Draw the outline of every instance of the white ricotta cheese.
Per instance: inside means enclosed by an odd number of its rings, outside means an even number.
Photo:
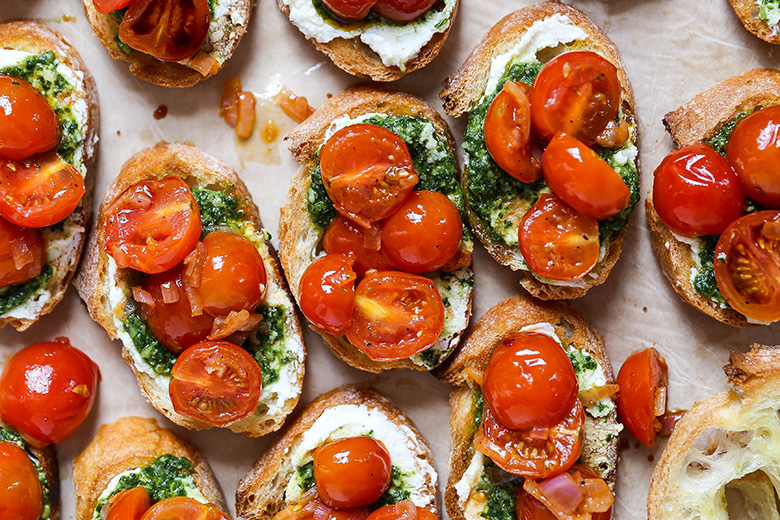
[[[464,508],[467,501],[478,484],[484,468],[484,457],[481,452],[474,450],[474,454],[466,470],[460,480],[454,485],[458,498],[458,503]]]

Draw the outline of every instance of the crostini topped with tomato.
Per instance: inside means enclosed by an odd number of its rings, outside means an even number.
[[[84,263],[75,283],[93,318],[104,327],[111,337],[122,340],[124,358],[135,372],[142,391],[154,406],[178,425],[198,429],[219,426],[254,438],[278,429],[299,399],[303,376],[305,352],[295,308],[273,250],[246,187],[233,171],[213,157],[187,145],[162,143],[134,155],[124,166],[104,198]]]
[[[769,43],[776,44],[780,44],[780,4],[775,0],[729,0],[732,8],[746,29],[756,36]]]
[[[59,475],[56,453],[54,447],[37,448],[28,443],[13,429],[0,422],[0,495],[0,517],[27,520],[58,520],[60,516]]]
[[[290,134],[292,152],[301,167],[293,178],[280,221],[280,259],[303,313],[337,356],[354,367],[373,372],[404,368],[428,370],[438,365],[453,350],[469,320],[473,282],[471,267],[472,239],[461,215],[463,206],[453,142],[445,121],[420,98],[396,91],[359,85],[334,96]]]
[[[497,262],[526,273],[520,284],[541,299],[568,299],[582,296],[592,287],[603,283],[617,260],[630,214],[639,197],[637,131],[632,90],[617,48],[597,26],[580,11],[556,2],[544,2],[514,12],[495,24],[459,70],[445,81],[445,88],[440,94],[448,115],[470,114],[463,145],[466,155],[463,183],[471,227]]]

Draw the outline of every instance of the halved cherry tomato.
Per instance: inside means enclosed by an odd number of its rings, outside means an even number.
[[[592,144],[597,136],[602,132],[610,121],[616,119],[620,102],[621,90],[616,67],[600,55],[590,51],[573,51],[564,53],[550,60],[541,70],[533,84],[530,95],[532,125],[543,138],[548,140],[560,132],[573,136],[587,144]]]
[[[437,520],[438,517],[428,509],[416,506],[411,500],[403,500],[394,504],[385,506],[376,510],[369,515],[368,520]]]
[[[36,277],[41,273],[46,260],[43,237],[40,229],[20,227],[0,217],[0,288],[21,283]]]
[[[371,224],[387,217],[397,210],[411,192],[418,181],[410,153],[404,141],[394,133],[379,126],[367,124],[356,124],[344,128],[335,133],[325,144],[320,151],[321,174],[324,186],[339,213],[367,229]]]
[[[381,247],[381,238],[376,236],[376,246],[372,245],[366,231],[341,215],[337,215],[326,230],[322,240],[323,250],[328,254],[340,254],[352,256],[354,260],[353,268],[358,278],[362,278],[369,269],[380,270],[389,270],[393,267]],[[367,247],[370,245],[375,248]]]
[[[502,425],[493,414],[489,406],[484,407],[481,424],[474,438],[474,447],[495,462],[500,468],[510,473],[529,478],[547,478],[564,472],[576,462],[581,453],[583,441],[584,409],[579,399],[575,399],[572,407],[561,422],[548,428],[534,428],[522,430],[511,430]]]
[[[772,106],[752,113],[738,122],[728,141],[726,157],[736,171],[748,197],[763,205],[780,210],[780,106]]]
[[[261,392],[262,376],[258,363],[247,351],[229,342],[223,341],[207,341],[191,346],[181,354],[173,366],[169,390],[174,409],[178,413],[194,419],[218,426],[224,426],[249,416],[256,410]]]
[[[92,408],[101,376],[98,366],[85,354],[71,345],[66,338],[58,338],[53,342],[36,343],[23,349],[11,357],[0,376],[0,418],[23,436],[27,442],[37,447],[58,443],[68,438],[84,421]]]
[[[149,274],[165,272],[180,263],[196,246],[201,234],[201,218],[195,199],[184,181],[178,177],[170,177],[160,180],[143,180],[131,186],[116,199],[108,209],[104,228],[105,240],[105,251],[111,255],[119,268],[132,268]]]
[[[210,12],[207,0],[133,0],[119,25],[118,36],[121,41],[132,48],[165,61],[179,61],[193,56],[199,50],[206,40],[210,22]]]
[[[572,364],[562,347],[550,337],[542,333],[521,332],[509,336],[494,350],[485,371],[482,389],[485,401],[498,421],[511,430],[528,429],[533,427],[547,428],[560,422],[571,410],[578,393],[578,384]]]
[[[418,275],[392,271],[369,272],[358,285],[356,291],[352,324],[346,332],[349,341],[374,361],[393,361],[407,358],[432,346],[442,333],[444,322],[444,306],[437,287],[430,279]]]
[[[780,319],[780,211],[767,210],[746,215],[732,223],[723,233],[719,239],[716,247],[714,267],[716,280],[718,287],[729,304],[740,313],[752,319],[762,321],[775,321]]]
[[[414,20],[431,9],[437,0],[380,0],[373,6],[373,11],[377,14],[385,18],[398,23],[406,23]]]
[[[392,465],[389,452],[381,441],[363,436],[339,439],[319,446],[314,452],[314,476],[319,497],[329,507],[340,509],[366,506],[377,501],[390,485],[392,476]]]
[[[349,509],[335,509],[328,506],[318,497],[316,485],[306,491],[297,503],[293,503],[288,505],[274,516],[272,520],[364,520],[370,515],[370,507],[364,507]]]
[[[352,258],[339,254],[328,254],[309,265],[303,274],[299,283],[298,294],[298,299],[301,310],[308,320],[317,327],[327,332],[340,335],[345,333],[352,323],[353,309],[355,298],[355,287],[356,275],[352,267]]]
[[[656,435],[661,428],[661,423],[658,418],[665,413],[668,375],[667,363],[655,348],[649,348],[630,355],[624,362],[620,369],[617,379],[617,383],[620,388],[617,400],[617,408],[620,419],[629,432],[636,438],[648,446],[653,446]]]
[[[486,116],[484,126],[484,135],[485,143],[491,156],[500,168],[512,176],[524,182],[531,182],[540,178],[542,174],[541,167],[537,158],[533,156],[531,149],[531,108],[528,96],[531,87],[524,83],[507,81],[501,91],[492,102]]]
[[[34,154],[50,150],[60,143],[60,121],[45,97],[26,81],[12,76],[0,75],[0,144],[0,157],[17,161],[28,158]]]
[[[132,0],[93,0],[94,5],[98,12],[104,14],[108,14],[116,10],[121,9],[127,6]]]
[[[359,21],[366,17],[369,13],[377,0],[323,0],[323,4],[334,14],[338,17],[346,21]]]
[[[573,478],[570,479],[563,474],[559,475],[561,482],[544,481],[534,482],[529,479],[524,486],[518,486],[515,497],[515,509],[518,520],[556,520],[560,518],[588,518],[592,520],[610,520],[612,516],[612,505],[614,501],[614,496],[606,483],[593,468],[581,463],[577,463],[566,472]],[[524,487],[528,487],[562,516],[557,516],[550,508],[527,491]]]
[[[567,204],[583,215],[595,220],[607,219],[616,215],[628,206],[630,195],[628,187],[617,172],[595,152],[579,140],[571,136],[559,132],[549,143],[542,156],[542,165],[545,179],[551,190]]]
[[[0,442],[0,517],[4,520],[40,520],[43,510],[43,497],[42,488],[35,468],[31,460],[25,452],[18,446],[9,442]]]
[[[565,280],[573,280],[581,278],[591,271],[598,261],[600,248],[598,223],[594,220],[578,213],[553,194],[542,194],[538,200],[524,216],[519,231],[519,247],[528,266],[534,273],[550,279]]]
[[[741,183],[733,167],[716,151],[704,144],[697,144],[683,147],[671,152],[654,171],[653,204],[660,217],[674,232],[687,236],[701,236],[721,234],[729,224],[744,214],[745,196]]]
[[[100,515],[107,520],[140,520],[146,511],[152,506],[153,502],[149,492],[143,487],[137,487],[124,490],[114,496],[104,505],[107,515],[103,516],[103,510]]]
[[[173,497],[161,501],[154,505],[143,515],[142,520],[230,520],[227,514],[224,513],[211,504],[203,504],[192,498],[186,497]]]
[[[434,271],[442,267],[456,255],[461,241],[463,227],[459,211],[452,201],[444,194],[434,191],[416,191],[410,194],[398,210],[387,218],[382,225],[382,246],[388,258],[396,268],[406,272],[423,273]]]
[[[0,161],[0,215],[18,225],[26,227],[46,227],[62,221],[76,209],[85,192],[84,180],[76,169],[64,161],[54,150],[32,156],[21,161]]]

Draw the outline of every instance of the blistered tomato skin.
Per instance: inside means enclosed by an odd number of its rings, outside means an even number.
[[[328,254],[309,265],[303,274],[299,283],[298,294],[298,299],[301,310],[308,320],[320,329],[333,334],[344,334],[351,324],[355,299],[355,285],[357,276],[352,268],[353,258],[339,254]]]
[[[665,409],[666,390],[668,383],[668,368],[666,362],[655,348],[650,348],[631,354],[621,366],[617,379],[617,383],[620,389],[617,400],[617,409],[621,421],[629,432],[636,438],[650,447],[654,444],[656,434],[660,429],[661,425],[657,418],[660,414],[656,412],[657,400],[663,398],[663,404]]]
[[[43,491],[35,467],[26,453],[18,446],[9,442],[0,441],[0,517],[4,520],[39,520],[43,511]]]
[[[152,506],[153,502],[149,492],[143,487],[135,487],[137,488],[125,489],[113,497],[105,504],[104,509],[108,512],[105,516],[105,520],[140,520],[145,512]],[[101,517],[103,512],[101,509]]]
[[[42,233],[40,229],[20,227],[0,217],[0,287],[4,287],[22,283],[40,275],[45,264],[46,258]]]
[[[143,516],[141,520],[230,520],[228,516],[211,504],[204,504],[192,498],[186,497],[173,497],[161,501],[153,505]]]
[[[60,140],[60,123],[59,119],[46,99],[33,87],[22,79],[6,75],[0,75],[0,105],[3,109],[0,113],[0,158],[18,161],[29,157],[36,153],[48,151],[58,145]]]
[[[773,106],[756,111],[738,122],[728,141],[726,158],[734,167],[742,183],[747,197],[765,206],[780,210],[780,106]]]
[[[403,500],[394,504],[388,505],[378,509],[371,513],[367,520],[437,520],[437,516],[428,509],[416,506],[411,500]]]

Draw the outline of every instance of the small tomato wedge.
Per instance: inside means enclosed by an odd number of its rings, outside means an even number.
[[[632,354],[626,359],[620,369],[617,379],[617,383],[620,389],[617,400],[617,409],[621,421],[631,434],[646,445],[650,446],[654,444],[656,434],[660,431],[662,425],[658,418],[665,413],[667,392],[668,370],[666,362],[656,349],[650,348]]]
[[[407,358],[432,346],[442,333],[444,322],[444,307],[439,291],[430,279],[418,275],[392,271],[384,272],[369,272],[357,286],[352,323],[346,333],[350,342],[374,361],[393,361]]]
[[[431,9],[437,0],[378,0],[372,10],[377,14],[396,23],[405,23],[413,21]]]
[[[749,198],[763,205],[780,210],[780,106],[773,106],[756,111],[738,122],[728,140],[726,157],[729,163],[733,165]]]
[[[218,426],[225,426],[253,414],[258,405],[262,383],[262,375],[258,363],[247,351],[236,345],[225,341],[206,341],[189,347],[177,359],[172,370],[169,390],[174,409],[178,413],[196,420]]]
[[[0,518],[7,520],[40,520],[43,510],[43,493],[36,469],[26,452],[11,442],[0,441]]]
[[[579,462],[566,472],[543,481],[526,480],[523,486],[518,486],[515,498],[515,507],[518,520],[540,520],[573,519],[610,520],[612,516],[612,506],[614,502],[614,495],[607,484],[594,469]]]
[[[545,179],[551,190],[567,204],[581,214],[595,220],[601,220],[613,217],[628,206],[630,195],[629,189],[618,173],[594,151],[574,137],[559,133],[549,143],[542,156],[542,165]]]
[[[0,288],[21,283],[36,277],[40,275],[45,264],[46,258],[42,233],[40,229],[18,226],[0,217]]]
[[[573,280],[581,278],[591,271],[598,261],[600,248],[599,241],[599,229],[597,221],[580,214],[553,194],[543,194],[522,219],[519,234],[519,246],[525,260],[531,270],[536,274],[547,278],[559,280]]]
[[[211,504],[203,504],[193,498],[185,497],[173,497],[161,501],[152,506],[143,516],[141,520],[231,520],[228,516]]]
[[[352,267],[353,261],[351,257],[340,254],[328,254],[309,265],[302,275],[298,289],[298,299],[302,312],[310,322],[327,333],[343,335],[351,325],[355,298],[355,287],[356,275]]]
[[[399,502],[382,507],[372,512],[368,519],[371,520],[437,520],[438,517],[428,509],[416,506],[411,500],[403,500]]]
[[[108,14],[116,10],[121,9],[129,5],[132,0],[93,0],[94,5],[98,12],[104,14]]]
[[[144,514],[153,504],[152,499],[148,491],[143,487],[134,487],[136,488],[126,489],[117,494],[113,497],[105,504],[104,508],[108,512],[105,516],[105,520],[140,520]]]
[[[353,269],[359,279],[363,278],[366,272],[371,269],[380,271],[394,268],[381,247],[381,238],[377,239],[377,244],[372,244],[365,230],[341,215],[337,215],[328,227],[323,236],[322,243],[323,250],[328,254],[340,254],[350,256],[354,259]]]
[[[27,158],[34,154],[50,150],[60,143],[60,121],[45,97],[26,81],[12,76],[0,75],[0,144],[0,157],[17,161]]]

